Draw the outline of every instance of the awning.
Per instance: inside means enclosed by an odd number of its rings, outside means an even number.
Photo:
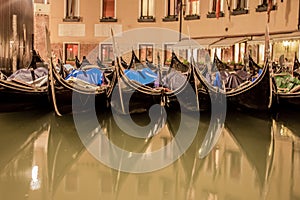
[[[251,40],[247,41],[248,44],[265,44],[265,36],[254,36]],[[271,37],[270,39],[270,43],[272,41]]]
[[[201,47],[207,49],[211,47],[209,46],[221,40],[221,38],[217,37],[219,38],[207,38],[195,39],[195,40]]]
[[[299,40],[300,38],[300,32],[291,32],[293,33],[282,34],[270,35],[270,37],[274,42],[286,40]]]
[[[226,38],[225,38],[211,45],[210,48],[214,48],[229,47],[237,43],[241,43],[246,41],[250,39],[246,37],[228,37]]]
[[[217,38],[206,38],[194,39],[190,39],[190,40],[185,38],[179,42],[176,43],[173,47],[178,49],[182,48],[185,49],[183,48],[189,49],[187,48],[200,49],[206,49],[210,48],[210,45],[222,39],[219,37]]]
[[[296,40],[300,40],[300,32],[291,32],[293,33],[278,34],[274,34],[270,35],[270,42],[276,42],[287,41]],[[264,35],[262,36],[254,36],[251,41],[250,39],[247,43],[250,44],[264,44],[265,42],[265,37]]]
[[[190,48],[195,49],[202,48],[200,44],[196,41],[192,39],[184,39],[180,41],[173,45],[172,48],[177,49],[188,49]]]

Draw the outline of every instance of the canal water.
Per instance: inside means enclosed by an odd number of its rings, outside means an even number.
[[[300,199],[300,126],[298,121],[300,116],[297,112],[285,111],[272,115],[258,115],[235,112],[227,113],[225,123],[219,122],[210,129],[210,116],[205,113],[200,115],[199,122],[192,116],[185,116],[181,113],[168,113],[167,117],[157,122],[146,137],[133,137],[116,123],[117,118],[107,111],[97,115],[98,126],[90,125],[88,117],[82,123],[86,129],[77,126],[72,115],[60,117],[51,112],[41,111],[28,111],[12,113],[0,113],[0,199],[13,200],[25,199],[38,200],[80,200],[85,199],[126,200],[213,200],[270,199],[274,200],[291,199]],[[187,149],[183,149],[180,142],[176,137],[182,129],[187,138],[192,133],[189,128],[194,124],[198,124],[195,135]],[[147,127],[151,120],[148,115],[135,115],[132,119],[138,126]],[[153,170],[143,171],[143,163],[149,163],[145,168],[154,166]],[[174,145],[183,152],[181,156],[173,149]],[[141,155],[140,159],[131,159],[136,154]],[[161,151],[160,157],[151,153]],[[175,160],[165,165],[164,160],[170,160]],[[90,148],[93,144],[97,144],[95,149]],[[173,147],[169,147],[174,140]],[[183,117],[188,120],[182,121]]]

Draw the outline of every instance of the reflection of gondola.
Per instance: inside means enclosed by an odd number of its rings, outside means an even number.
[[[274,118],[277,122],[279,122],[283,125],[289,128],[292,132],[300,137],[300,122],[299,124],[300,115],[299,110],[293,110],[289,109],[291,110],[280,110],[276,115]]]
[[[67,115],[59,118],[52,116],[51,121],[51,130],[49,134],[47,154],[48,174],[49,187],[51,195],[55,194],[57,188],[67,172],[68,172],[74,163],[78,159],[80,155],[85,149],[76,131],[74,123],[71,115]]]
[[[184,177],[183,176],[184,184],[184,199],[192,199],[193,194],[197,189],[197,181],[199,181],[199,176],[203,168],[203,164],[204,164],[203,160],[199,159],[199,150],[204,141],[204,138],[209,128],[209,117],[211,117],[204,112],[201,116],[200,122],[191,115],[187,123],[195,124],[199,123],[199,128],[198,126],[197,132],[190,146],[179,159],[180,166],[182,166]],[[182,113],[178,112],[173,112],[168,114],[168,127],[174,136],[178,133],[179,126],[187,126],[183,128],[189,131],[189,124],[180,124],[181,118]],[[187,132],[188,135],[193,133]],[[179,146],[180,141],[178,141]],[[182,114],[185,115],[187,114]]]
[[[0,197],[2,199],[23,199],[27,195],[29,191],[34,189],[34,185],[30,185],[31,175],[31,171],[36,162],[34,150],[35,146],[35,142],[42,134],[48,132],[49,128],[48,114],[41,112],[21,112],[19,113],[10,113],[0,114],[1,139],[0,142]]]
[[[272,125],[271,121],[268,117],[264,117],[259,118],[241,114],[241,113],[236,112],[229,115],[225,123],[225,127],[228,132],[231,136],[237,143],[241,150],[245,155],[247,159],[254,167],[256,172],[259,179],[260,187],[262,188],[268,175],[270,166],[272,161],[272,155],[273,145],[272,138],[273,140],[273,135],[271,127]],[[255,130],[251,129],[251,127],[255,127]]]

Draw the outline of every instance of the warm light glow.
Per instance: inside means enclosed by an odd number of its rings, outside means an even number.
[[[290,46],[290,42],[288,41],[283,41],[283,46],[285,47]]]

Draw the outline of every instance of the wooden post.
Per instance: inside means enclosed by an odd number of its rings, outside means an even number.
[[[13,36],[12,53],[12,70],[14,73],[17,69],[17,46],[18,48],[17,41],[17,15],[13,15],[12,26],[13,32]]]

